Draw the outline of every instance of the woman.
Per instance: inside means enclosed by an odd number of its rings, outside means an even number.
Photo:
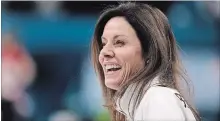
[[[184,71],[182,71],[178,55],[175,38],[172,32],[166,16],[158,9],[145,4],[137,3],[125,3],[116,7],[108,8],[100,17],[96,26],[91,48],[94,67],[99,77],[103,91],[104,97],[112,119],[114,121],[135,120],[148,121],[188,121],[201,120],[195,108],[184,99],[182,95],[182,85],[180,80],[182,79],[186,80]]]

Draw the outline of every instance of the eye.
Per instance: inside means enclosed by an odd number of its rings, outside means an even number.
[[[105,42],[102,42],[102,47],[103,47],[107,44]]]
[[[125,42],[121,40],[117,40],[115,43],[115,45],[121,47],[125,45]]]

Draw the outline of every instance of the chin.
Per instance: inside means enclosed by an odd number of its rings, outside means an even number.
[[[119,85],[120,85],[119,81],[111,80],[106,80],[105,83],[106,87],[107,87],[114,90],[118,90],[119,89]]]

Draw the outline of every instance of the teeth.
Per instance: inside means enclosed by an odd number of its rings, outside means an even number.
[[[114,65],[106,65],[105,68],[107,70],[115,68],[120,68],[120,66],[118,65],[112,64]]]

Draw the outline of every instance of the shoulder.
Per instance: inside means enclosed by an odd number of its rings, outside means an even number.
[[[140,103],[140,104],[137,109],[137,115],[141,116],[142,118],[140,119],[151,120],[171,120],[169,121],[177,120],[181,120],[194,119],[194,117],[192,113],[189,108],[183,107],[187,104],[186,103],[183,98],[177,90],[166,87],[157,86],[153,86],[148,89]],[[138,120],[140,118],[139,116]]]
[[[160,97],[169,96],[173,97],[175,93],[179,93],[178,94],[180,93],[176,90],[171,88],[159,86],[153,86],[151,87],[147,90],[147,91],[145,95],[145,97],[150,97],[148,96],[152,97],[153,95],[153,97],[158,96]]]
[[[169,105],[171,109],[174,106],[178,106],[182,101],[182,103],[185,102],[184,99],[177,90],[166,87],[156,86],[152,86],[154,87],[150,87],[145,94],[141,102],[146,106],[146,105],[150,106],[149,105],[155,106],[153,105],[163,105],[161,106]]]
[[[177,90],[171,88],[159,86],[153,86],[149,88],[145,94],[142,100],[143,103],[146,104],[150,104],[147,102],[155,102],[156,104],[159,103],[165,103],[169,102],[170,104],[170,102],[177,103],[177,101],[185,100],[183,98]]]

